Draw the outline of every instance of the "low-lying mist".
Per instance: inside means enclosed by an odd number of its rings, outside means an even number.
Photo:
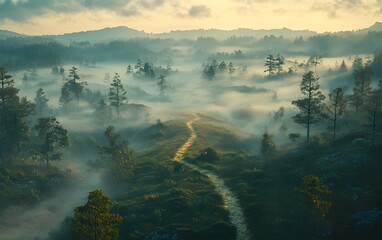
[[[202,77],[202,62],[174,58],[171,75],[166,76],[166,87],[161,93],[158,83],[158,76],[152,79],[126,74],[126,69],[129,64],[134,67],[136,62],[98,64],[96,67],[77,66],[80,79],[88,83],[84,86],[92,92],[87,99],[80,98],[79,106],[65,112],[60,110],[59,100],[64,78],[68,78],[68,72],[72,65],[68,64],[61,66],[66,70],[64,76],[53,74],[50,68],[36,69],[38,76],[35,80],[21,81],[26,71],[11,72],[22,95],[32,101],[35,97],[37,89],[41,87],[49,100],[48,105],[50,110],[70,133],[78,132],[96,135],[102,134],[107,125],[115,125],[116,129],[143,129],[153,124],[158,118],[163,122],[178,119],[186,113],[196,113],[211,116],[232,125],[249,136],[259,137],[266,131],[274,135],[278,146],[288,142],[288,133],[303,133],[304,129],[294,123],[291,117],[297,110],[291,106],[291,101],[301,97],[300,88],[301,77],[305,69],[296,69],[292,74],[284,73],[278,77],[270,78],[266,76],[264,64],[265,59],[256,59],[244,60],[226,59],[227,63],[232,60],[237,69],[247,69],[230,74],[217,74],[212,81]],[[88,165],[97,158],[96,146],[85,145],[83,152],[91,152],[80,157],[73,154],[66,154],[62,161],[53,164],[64,171],[69,171],[74,177],[70,185],[64,187],[50,198],[40,202],[32,207],[13,207],[6,209],[1,213],[0,238],[4,240],[24,239],[36,236],[46,238],[49,232],[57,228],[65,217],[72,215],[74,207],[85,202],[87,195],[90,190],[104,186],[99,172]],[[353,57],[347,56],[339,58],[322,59],[322,63],[316,70],[320,78],[322,90],[326,96],[330,90],[336,87],[345,87],[350,92],[352,88],[351,70],[340,73],[335,71],[343,60],[350,68]],[[115,73],[119,73],[123,85],[127,93],[128,104],[121,107],[120,117],[112,116],[112,109],[103,120],[95,114],[98,102],[102,99],[108,104],[108,93]],[[310,56],[286,56],[287,62],[284,71],[293,66],[294,61],[303,62]],[[253,154],[258,153],[258,146],[253,146]],[[166,65],[166,62],[157,62],[156,65]],[[317,133],[321,129],[314,129]]]

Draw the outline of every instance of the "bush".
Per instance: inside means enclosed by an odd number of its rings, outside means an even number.
[[[209,162],[210,163],[220,161],[221,159],[220,155],[214,149],[210,147],[207,148],[201,151],[200,155],[197,158],[197,160],[205,162]]]
[[[326,137],[321,134],[316,134],[318,135],[314,135],[311,139],[308,145],[309,147],[313,148],[322,146],[327,142],[325,138]]]

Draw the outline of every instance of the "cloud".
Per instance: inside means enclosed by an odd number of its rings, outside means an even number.
[[[50,13],[79,13],[83,11],[94,10],[107,10],[122,16],[126,16],[139,15],[141,11],[154,9],[162,6],[165,2],[165,0],[64,0],[0,0],[0,20],[4,20],[7,19],[15,21],[26,21],[34,17],[36,17]]]
[[[316,0],[311,7],[311,11],[318,11],[327,12],[329,17],[336,17],[336,13],[340,10],[345,11],[349,11],[353,12],[355,11],[364,10],[368,11],[369,10],[375,6],[375,4],[370,4],[370,1],[360,0],[334,0],[328,1]],[[381,4],[382,0],[377,0],[376,4]]]
[[[376,13],[378,14],[382,13],[382,4],[382,0],[376,0],[372,1],[366,0],[333,0],[329,1],[315,0],[310,9],[310,11],[315,12],[322,12],[327,14],[328,18],[334,19],[338,19],[345,13],[349,13],[353,15],[356,14],[368,15],[371,13]],[[378,12],[379,9],[381,12],[379,13]]]
[[[152,1],[146,0],[142,0],[144,1],[139,1],[139,4],[143,7],[147,9],[154,9],[164,4],[165,1],[163,0],[150,0]]]
[[[204,5],[196,5],[194,6],[193,6],[189,9],[188,14],[189,17],[199,18],[202,17],[210,17],[211,15],[211,9]]]

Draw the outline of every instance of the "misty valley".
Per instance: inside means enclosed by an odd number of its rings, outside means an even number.
[[[274,30],[195,30],[150,34],[123,27],[59,35],[31,36],[0,30],[0,240],[47,240],[82,239],[103,240],[114,239],[175,240],[324,239],[382,239],[382,233],[382,46],[382,23],[377,23],[369,28],[356,31],[325,33],[284,29]]]

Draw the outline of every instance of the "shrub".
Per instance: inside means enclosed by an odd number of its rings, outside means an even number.
[[[209,163],[220,161],[221,159],[220,155],[214,149],[210,147],[207,148],[201,151],[200,155],[196,159],[204,162],[211,162]]]

